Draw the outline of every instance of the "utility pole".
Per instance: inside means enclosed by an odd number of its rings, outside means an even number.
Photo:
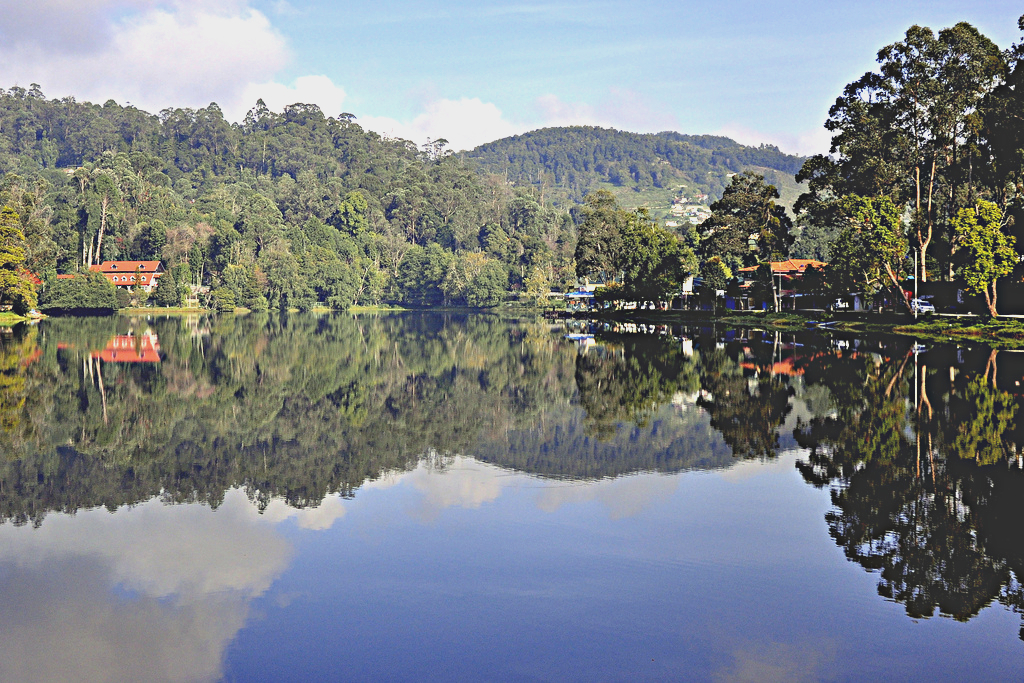
[[[915,264],[914,269],[915,274],[914,281],[914,301],[911,307],[913,311],[915,321],[917,320],[918,314],[918,307],[917,303],[918,297],[918,283],[919,279],[918,268],[918,254],[915,250],[914,255]]]

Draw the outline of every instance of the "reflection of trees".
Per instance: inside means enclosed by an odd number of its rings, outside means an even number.
[[[602,477],[644,470],[673,471],[691,467],[723,466],[729,455],[694,410],[687,415],[664,406],[675,392],[696,390],[694,365],[677,350],[624,341],[636,362],[593,368],[577,363],[577,349],[542,324],[504,321],[492,316],[277,316],[262,315],[160,319],[137,323],[128,318],[49,320],[4,348],[21,358],[38,351],[36,363],[17,367],[25,392],[4,394],[17,401],[16,420],[0,440],[7,457],[0,465],[0,518],[37,522],[49,511],[103,505],[112,507],[160,495],[167,501],[201,501],[216,507],[228,487],[241,484],[261,505],[278,496],[295,506],[315,504],[331,491],[350,495],[365,481],[386,471],[411,467],[426,452],[474,453],[491,463],[549,476]],[[605,370],[616,402],[603,419],[648,420],[642,434],[623,429],[605,443],[588,437],[591,424],[573,399],[592,408],[606,398],[588,392]],[[148,327],[159,337],[161,363],[120,364],[93,357],[115,335],[142,335]]]
[[[807,369],[806,381],[827,386],[835,399],[834,414],[799,425],[795,437],[810,450],[805,462],[797,463],[806,480],[817,486],[831,486],[834,509],[825,516],[831,535],[850,559],[880,574],[878,594],[904,604],[910,617],[927,617],[939,613],[964,621],[995,600],[1020,608],[1019,570],[1024,569],[1024,545],[1018,531],[1024,482],[1020,469],[1008,469],[1007,457],[1012,447],[1007,440],[1017,409],[1017,400],[996,386],[993,353],[983,370],[979,361],[974,368],[931,363],[907,350],[887,359],[862,353],[821,357]]]
[[[712,347],[701,351],[700,381],[703,394],[698,404],[710,414],[712,426],[720,432],[736,457],[757,458],[775,457],[779,446],[778,429],[791,410],[790,399],[794,391],[787,376],[772,372],[778,344],[773,342],[770,356],[761,358],[753,352],[753,370],[743,368],[726,350]]]
[[[616,425],[623,422],[632,422],[644,427],[653,413],[661,406],[670,402],[676,394],[693,394],[698,386],[695,360],[685,355],[679,343],[660,337],[636,336],[608,336],[607,343],[579,355],[576,360],[575,380],[579,394],[579,402],[587,414],[588,422],[599,437],[606,439],[615,433]]]

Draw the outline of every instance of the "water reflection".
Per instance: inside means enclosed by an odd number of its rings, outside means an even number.
[[[877,593],[916,618],[941,614],[966,622],[993,603],[1024,610],[1024,539],[1018,523],[1024,512],[1024,474],[1021,463],[1024,354],[967,346],[918,346],[907,340],[674,327],[604,326],[585,344],[565,339],[565,330],[536,321],[505,321],[495,317],[414,315],[381,317],[252,315],[248,317],[54,320],[0,338],[0,519],[0,586],[0,664],[50,658],[39,680],[53,679],[72,659],[121,679],[199,680],[219,678],[225,649],[252,620],[252,609],[294,562],[295,548],[282,527],[326,533],[348,518],[352,502],[390,489],[416,492],[401,509],[419,524],[432,525],[453,510],[481,511],[499,505],[512,487],[545,516],[591,506],[612,523],[641,516],[676,500],[683,471],[731,469],[727,482],[783,467],[793,477],[793,459],[802,480],[832,495],[824,525],[849,560],[878,575]],[[833,641],[819,643],[823,659],[810,661],[796,644],[736,641],[734,660],[718,663],[728,678],[772,670],[813,678],[840,647]],[[72,630],[79,639],[63,660],[52,654]],[[30,671],[4,668],[4,679],[31,678]]]
[[[827,386],[835,398],[835,415],[813,418],[800,426],[796,438],[811,451],[800,468],[806,480],[817,486],[832,486],[834,509],[826,518],[832,536],[850,559],[880,574],[878,594],[904,604],[909,617],[927,617],[937,612],[964,621],[995,600],[1017,609],[1023,604],[1019,580],[1024,539],[1017,523],[1024,499],[1024,479],[1019,460],[1019,432],[1015,424],[1022,397],[1007,390],[1019,390],[1022,368],[1019,355],[984,349],[939,348],[922,353],[920,348],[894,349],[887,356],[850,353],[820,358],[807,368],[808,380]]]

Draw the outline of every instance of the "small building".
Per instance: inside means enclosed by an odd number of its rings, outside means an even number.
[[[114,336],[102,350],[92,352],[91,356],[106,363],[160,363],[160,351],[159,342],[156,334],[149,329],[138,338],[131,334]]]
[[[100,272],[118,288],[130,288],[138,286],[148,293],[152,291],[158,279],[165,272],[160,261],[105,261],[100,264],[89,266],[90,271]]]

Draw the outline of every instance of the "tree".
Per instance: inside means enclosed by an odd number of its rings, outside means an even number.
[[[663,301],[679,292],[685,279],[697,270],[696,256],[676,235],[658,226],[650,217],[645,209],[639,209],[630,215],[621,233],[622,247],[618,267],[623,273],[623,282],[627,297],[651,301]]]
[[[973,292],[984,295],[990,316],[997,317],[997,280],[1012,272],[1019,258],[1014,248],[1015,239],[1003,232],[1003,215],[997,204],[979,199],[976,208],[960,209],[953,221],[957,241],[966,252],[959,272]]]
[[[766,261],[787,259],[794,238],[791,233],[792,223],[784,207],[775,202],[780,196],[776,187],[764,182],[764,176],[749,171],[733,176],[731,185],[727,187],[721,199],[712,204],[712,216],[700,225],[703,232],[700,248],[701,255],[706,259],[717,256],[733,269],[754,265],[758,260]]]
[[[796,178],[809,183],[809,191],[798,200],[797,210],[810,210],[820,220],[828,220],[829,211],[841,197],[851,194],[889,198],[895,205],[911,209],[910,222],[920,263],[918,277],[926,281],[928,248],[965,197],[971,195],[977,174],[973,172],[980,127],[977,107],[997,83],[1005,68],[997,46],[964,21],[935,35],[931,29],[914,25],[906,32],[904,40],[885,47],[878,52],[879,69],[849,84],[830,110],[826,126],[833,134],[830,157],[819,155],[808,160]]]
[[[582,279],[599,277],[609,283],[616,276],[622,248],[622,232],[629,220],[629,215],[619,207],[614,195],[605,189],[587,195],[581,210],[582,220],[579,226],[578,238],[575,254],[577,276]]]
[[[39,309],[45,312],[85,313],[108,314],[117,310],[118,306],[116,287],[103,274],[93,271],[84,271],[66,279],[57,279],[47,282],[39,300]]]
[[[870,198],[850,195],[838,202],[840,215],[844,217],[845,225],[832,249],[833,257],[827,272],[831,286],[837,291],[867,291],[892,286],[899,294],[899,299],[909,311],[910,305],[903,293],[901,283],[906,275],[909,244],[901,219],[899,208],[887,197]]]
[[[156,289],[153,296],[153,301],[158,306],[171,308],[181,306],[181,296],[176,282],[174,276],[173,270],[168,269],[158,278]]]
[[[20,229],[18,216],[10,207],[4,206],[0,211],[0,305],[10,305],[16,313],[25,313],[35,308],[37,303],[35,288],[24,268],[26,258],[24,233]]]
[[[502,265],[494,261],[487,261],[473,280],[467,285],[465,295],[467,305],[475,307],[493,307],[501,304],[504,300],[508,287],[508,272]]]

